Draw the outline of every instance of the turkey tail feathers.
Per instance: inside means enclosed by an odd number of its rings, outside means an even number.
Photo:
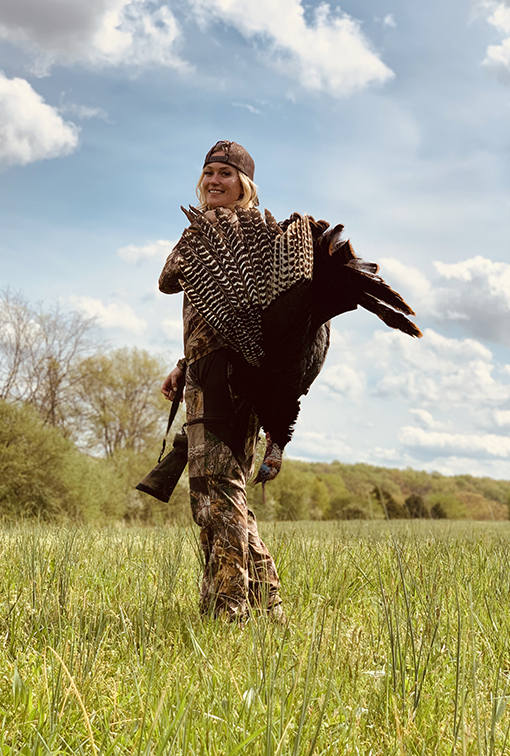
[[[379,269],[379,265],[375,263],[365,261],[360,258],[356,258],[348,262],[347,265],[350,269],[358,271],[362,273],[374,275],[378,273]]]
[[[285,233],[276,237],[274,247],[272,290],[273,299],[289,289],[293,284],[302,279],[311,280],[313,273],[313,240],[307,217],[298,216],[287,228]]]
[[[210,325],[217,330],[234,350],[240,352],[250,365],[259,367],[264,358],[264,351],[261,313],[269,307],[273,301],[299,281],[311,280],[313,272],[313,241],[307,216],[295,216],[284,232],[267,210],[265,220],[257,209],[238,209],[235,214],[223,208],[215,209],[212,223],[210,216],[190,206],[189,210],[182,208],[191,225],[185,230],[180,248],[182,259],[181,270],[183,277],[182,286],[190,301]]]
[[[243,244],[242,238],[230,227],[234,225],[220,216],[219,227],[224,234],[218,232],[204,215],[191,208],[189,213],[184,211],[193,226],[184,232],[183,238],[186,243],[181,246],[183,287],[190,301],[198,310],[207,322],[221,334],[234,350],[241,352],[250,364],[259,365],[263,359],[262,336],[260,318],[254,310],[250,296],[253,285],[238,261]]]
[[[265,209],[264,213],[266,226],[271,236],[274,238],[283,234],[284,233],[282,229],[274,217],[269,210]]]
[[[332,228],[324,227],[323,222],[310,219],[312,230],[315,235],[315,264],[313,280],[314,288],[314,306],[312,323],[317,326],[338,314],[353,309],[360,305],[377,315],[387,325],[415,337],[422,335],[418,327],[406,318],[406,314],[415,317],[415,313],[398,292],[394,291],[378,274],[379,266],[375,263],[365,261],[357,257],[350,242],[341,238],[343,226],[339,225]]]
[[[417,326],[400,312],[396,312],[392,309],[367,292],[361,292],[358,297],[358,301],[361,306],[378,316],[385,324],[392,328],[397,329],[413,337],[421,338],[423,334]]]
[[[237,210],[237,216],[241,232],[244,239],[247,259],[246,260],[252,271],[255,283],[255,288],[253,293],[254,301],[263,307],[267,306],[270,300],[270,268],[268,263],[271,259],[272,253],[271,236],[259,212],[247,210]]]
[[[395,309],[408,315],[415,316],[416,314],[410,306],[405,301],[400,294],[395,291],[379,276],[370,275],[360,267],[347,263],[347,267],[351,269],[359,278],[357,283],[364,292],[386,303]]]

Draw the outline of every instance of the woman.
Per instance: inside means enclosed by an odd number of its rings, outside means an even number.
[[[188,454],[191,507],[194,520],[201,529],[200,541],[205,557],[200,603],[201,612],[242,620],[247,614],[249,605],[270,610],[273,616],[281,616],[280,583],[274,562],[259,535],[254,514],[247,508],[246,483],[253,471],[255,451],[259,433],[259,421],[248,398],[235,380],[234,355],[218,331],[209,324],[185,295],[183,309],[185,355],[163,383],[162,392],[170,401],[184,379],[187,418]],[[242,146],[234,142],[220,141],[207,153],[197,189],[201,209],[212,224],[217,222],[216,210],[223,209],[232,224],[236,224],[236,208],[250,209],[258,204],[257,191],[254,182],[254,161]],[[159,281],[160,290],[169,294],[182,291],[182,238],[167,259]]]
[[[295,213],[279,224],[266,209],[264,217],[258,212],[253,160],[245,149],[234,142],[220,141],[207,153],[197,189],[201,210],[184,211],[190,222],[166,263],[159,281],[162,292],[172,293],[184,290],[184,357],[164,382],[162,392],[171,400],[186,374],[186,402],[188,423],[190,492],[194,521],[200,526],[205,565],[201,596],[201,611],[243,619],[250,604],[281,615],[280,585],[274,562],[259,536],[254,515],[246,506],[246,482],[251,473],[260,424],[265,431],[268,444],[257,480],[271,480],[279,470],[283,449],[290,440],[303,396],[322,368],[329,344],[329,318],[361,306],[374,313],[389,326],[417,338],[423,334],[406,316],[415,314],[406,302],[378,276],[378,265],[357,258],[349,242],[342,239],[342,224],[330,228],[328,222]]]

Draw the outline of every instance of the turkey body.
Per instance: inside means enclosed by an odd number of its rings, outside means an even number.
[[[349,242],[341,239],[342,226],[329,227],[327,222],[295,214],[279,225],[266,209],[264,219],[257,209],[231,211],[216,209],[213,223],[197,209],[184,210],[191,224],[180,240],[182,288],[201,315],[222,337],[232,350],[235,368],[234,381],[250,399],[265,431],[282,450],[291,438],[300,407],[299,397],[306,393],[322,368],[329,346],[330,318],[361,305],[371,310],[387,324],[414,336],[421,336],[421,332],[406,316],[415,313],[377,274],[377,265],[357,259]]]

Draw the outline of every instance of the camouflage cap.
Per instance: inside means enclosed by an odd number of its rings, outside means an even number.
[[[204,168],[208,163],[217,162],[223,162],[233,166],[244,173],[253,181],[254,177],[254,172],[255,166],[252,158],[245,148],[235,142],[220,140],[209,150],[204,161]],[[223,152],[223,155],[214,155],[218,152]]]

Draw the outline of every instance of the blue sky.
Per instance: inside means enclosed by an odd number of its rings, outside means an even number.
[[[0,0],[0,286],[23,291],[28,300],[54,303],[95,317],[111,346],[136,345],[164,355],[170,369],[181,353],[180,297],[159,294],[156,282],[167,254],[185,226],[180,206],[195,203],[195,186],[205,153],[217,139],[232,139],[245,145],[255,159],[261,203],[281,219],[298,210],[344,225],[358,256],[380,263],[383,276],[415,307],[424,336],[420,342],[390,331],[372,315],[360,310],[334,320],[332,345],[325,369],[306,397],[289,456],[366,463],[510,478],[510,178],[510,2],[494,0],[411,3],[400,0],[362,0],[327,4],[292,0],[197,0],[165,2],[121,0]]]

